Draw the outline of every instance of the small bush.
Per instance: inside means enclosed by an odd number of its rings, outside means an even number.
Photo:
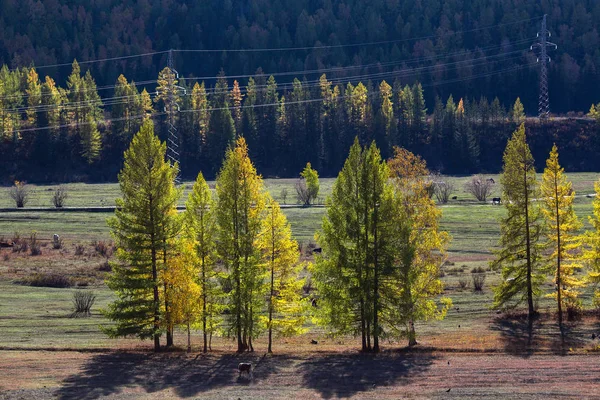
[[[85,247],[82,245],[79,244],[75,246],[75,255],[78,256],[83,255],[85,250]]]
[[[430,177],[433,181],[433,191],[435,196],[439,203],[446,204],[449,200],[451,196],[455,189],[454,184],[450,181],[446,180],[442,180],[440,174],[434,174]]]
[[[41,249],[39,241],[37,240],[37,236],[36,232],[32,232],[29,241],[30,254],[33,256],[41,255]]]
[[[282,188],[280,194],[281,200],[282,198],[282,203],[285,205],[287,201],[288,191],[288,189],[286,188]]]
[[[68,277],[58,274],[51,274],[39,273],[41,274],[36,274],[24,282],[26,284],[30,286],[39,287],[65,288],[68,288],[72,286],[72,281]]]
[[[55,189],[53,196],[52,197],[52,204],[57,208],[61,208],[63,207],[65,202],[68,197],[68,193],[66,187],[62,185]]]
[[[468,285],[468,280],[464,278],[460,278],[459,281],[459,288],[462,290],[466,289]]]
[[[493,184],[491,180],[487,179],[480,175],[477,175],[472,177],[470,181],[465,184],[465,190],[469,193],[473,195],[478,201],[485,202],[487,198],[491,195]]]
[[[73,293],[73,303],[74,311],[71,315],[71,317],[87,317],[91,315],[91,308],[95,302],[96,296],[93,292],[89,291],[78,290]]]
[[[10,255],[8,253],[4,253],[3,256],[3,260],[6,262],[10,260]]]
[[[112,246],[104,241],[93,241],[92,244],[97,254],[104,257],[109,258],[112,254]]]
[[[479,273],[484,273],[485,271],[485,269],[483,267],[479,266],[478,267],[474,267],[471,271],[472,274]]]
[[[484,281],[485,283],[486,275],[483,273],[475,273],[473,274],[472,275],[472,279],[473,287],[474,291],[480,292],[483,291]]]
[[[15,201],[17,208],[23,208],[27,203],[29,199],[30,195],[30,191],[28,187],[25,182],[15,181],[14,186],[10,190],[9,194],[11,198]]]
[[[450,275],[458,275],[459,273],[463,273],[465,270],[465,266],[460,266],[462,267],[457,267],[449,268],[446,272]]]
[[[27,252],[29,247],[28,242],[28,241],[22,238],[21,237],[19,233],[15,233],[12,238],[13,247],[12,248],[12,252],[20,253],[23,252]]]

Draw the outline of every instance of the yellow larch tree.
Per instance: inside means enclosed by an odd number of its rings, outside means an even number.
[[[581,301],[578,297],[580,293],[579,289],[585,284],[575,274],[581,267],[579,250],[583,242],[577,232],[582,226],[573,209],[573,202],[576,194],[572,189],[572,183],[568,181],[558,160],[558,150],[555,144],[551,151],[542,177],[541,192],[543,205],[542,210],[546,224],[547,246],[553,251],[549,258],[549,266],[554,271],[556,291],[550,295],[556,299],[558,307],[558,321],[562,333],[563,305],[569,313],[581,307]]]

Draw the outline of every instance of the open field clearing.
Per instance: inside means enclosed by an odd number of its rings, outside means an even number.
[[[197,331],[192,334],[192,355],[184,353],[186,337],[184,332],[176,331],[175,342],[178,352],[151,355],[151,343],[132,339],[109,339],[99,328],[111,324],[100,312],[115,297],[104,283],[108,260],[113,252],[106,220],[112,213],[24,211],[0,213],[0,236],[8,240],[18,231],[25,239],[35,230],[42,243],[40,256],[0,248],[0,398],[209,398],[213,399],[284,398],[310,399],[315,398],[517,398],[534,399],[557,398],[600,398],[600,317],[591,311],[574,321],[567,321],[565,342],[561,343],[554,313],[555,301],[547,296],[539,300],[540,317],[535,323],[533,336],[527,335],[527,319],[518,315],[506,318],[490,308],[493,298],[492,287],[500,281],[500,274],[489,270],[488,264],[499,237],[498,219],[504,214],[504,207],[474,202],[461,188],[468,177],[455,178],[458,198],[443,206],[442,228],[452,235],[447,264],[443,267],[444,296],[452,298],[453,306],[444,320],[418,323],[416,328],[419,344],[414,350],[405,350],[405,342],[382,341],[383,353],[377,356],[358,354],[359,338],[329,338],[323,329],[308,321],[308,333],[292,338],[274,340],[274,356],[265,356],[266,336],[255,340],[255,354],[235,355],[236,342],[215,336],[212,343],[215,352],[207,355],[200,354],[201,338]],[[314,236],[326,211],[324,207],[283,209],[291,224],[293,234],[302,245],[303,259],[311,260]],[[104,205],[119,195],[117,184],[95,185],[72,184],[67,186],[73,195],[71,206]],[[97,297],[90,318],[71,318],[73,292],[83,289],[93,290]],[[68,288],[31,287],[25,282],[37,274],[55,274],[68,277],[72,286]],[[288,204],[295,202],[294,180],[266,180],[266,186],[277,199],[283,187],[288,189]],[[577,194],[592,193],[597,174],[571,174]],[[592,211],[592,199],[583,195],[575,200],[575,211],[589,229],[587,217]],[[30,206],[49,207],[50,187],[36,187]],[[238,378],[237,363],[248,360],[256,366],[253,379]],[[482,292],[473,291],[472,270],[486,276]],[[584,306],[590,310],[593,287],[587,287],[582,297]],[[54,249],[50,240],[55,232],[65,240],[61,249]],[[325,178],[321,185],[324,195],[330,193],[333,180]],[[2,188],[0,195],[3,206],[9,207],[7,188]],[[549,278],[543,289],[548,293],[554,287]],[[106,246],[105,254],[100,251],[99,243]]]

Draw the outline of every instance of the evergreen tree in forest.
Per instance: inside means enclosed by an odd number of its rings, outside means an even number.
[[[288,126],[288,130],[290,141],[290,152],[293,157],[289,162],[290,167],[298,171],[306,160],[309,151],[309,147],[307,143],[307,117],[308,119],[306,104],[306,100],[309,100],[308,94],[303,87],[302,83],[298,79],[294,79],[293,84],[293,89],[286,99],[286,106]]]
[[[392,101],[393,97],[392,87],[384,80],[381,83],[379,87],[379,96],[380,100],[379,109],[377,115],[375,134],[375,139],[382,150],[382,157],[386,158],[390,156],[392,147],[397,141],[397,125],[394,113],[394,106]]]
[[[523,303],[527,303],[529,320],[531,322],[536,312],[534,304],[535,299],[540,296],[540,287],[544,280],[542,269],[543,265],[541,237],[543,233],[542,216],[539,205],[535,200],[540,196],[534,168],[534,161],[526,141],[525,124],[521,124],[507,144],[503,157],[504,165],[501,180],[503,191],[502,195],[503,203],[507,211],[507,215],[501,219],[501,229],[500,250],[494,252],[496,257],[491,263],[491,267],[495,270],[501,270],[502,281],[495,289],[494,306],[501,308],[513,308]]]
[[[263,251],[260,240],[265,216],[265,197],[262,179],[257,173],[248,155],[248,149],[244,138],[238,138],[235,147],[227,150],[223,166],[217,178],[216,190],[217,196],[216,210],[217,230],[217,246],[220,258],[227,273],[227,285],[231,288],[228,295],[228,313],[225,321],[227,334],[237,338],[237,352],[254,351],[252,340],[260,334],[259,317],[263,308],[267,288],[266,267],[263,261]]]
[[[41,106],[42,100],[42,86],[35,68],[30,68],[27,77],[27,87],[26,91],[27,99],[27,103],[28,107],[26,112],[27,116],[27,121],[30,127],[36,126],[38,118],[38,112],[37,107]]]
[[[564,176],[564,170],[558,162],[558,149],[555,144],[546,163],[546,167],[543,174],[540,192],[543,200],[542,211],[546,225],[546,233],[548,240],[547,247],[553,251],[549,258],[549,269],[554,272],[556,289],[552,296],[557,300],[558,318],[561,334],[564,334],[563,327],[563,307],[568,311],[569,315],[573,315],[581,309],[580,288],[584,285],[582,281],[576,274],[578,270],[582,268],[580,253],[582,242],[581,238],[577,233],[583,226],[574,211],[573,204],[575,197],[571,182]]]
[[[229,101],[229,92],[228,83],[222,70],[218,77],[211,100],[211,109],[209,125],[209,134],[207,138],[207,146],[209,166],[214,170],[221,164],[227,148],[234,143],[236,137],[235,124],[231,113]]]
[[[160,337],[164,326],[162,318],[160,290],[164,287],[161,277],[165,267],[161,254],[164,248],[165,234],[173,224],[176,213],[176,206],[180,191],[175,189],[174,183],[178,167],[173,167],[165,161],[166,145],[155,136],[152,122],[147,120],[133,139],[130,146],[124,155],[124,165],[119,175],[120,188],[123,198],[116,201],[115,217],[109,219],[108,223],[117,248],[117,259],[107,280],[107,285],[115,292],[116,298],[108,307],[104,314],[116,324],[103,329],[111,337],[137,336],[142,339],[153,338],[155,351],[160,351]]]
[[[515,124],[519,125],[525,122],[525,114],[523,105],[519,97],[517,97],[512,110],[512,120]]]

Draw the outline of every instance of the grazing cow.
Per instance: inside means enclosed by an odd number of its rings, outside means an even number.
[[[492,204],[498,205],[501,204],[501,198],[499,197],[494,197],[492,200]]]
[[[238,364],[239,377],[241,377],[242,372],[246,372],[246,373],[248,377],[252,377],[252,365],[253,364],[249,363],[242,362]]]
[[[322,248],[316,248],[314,249],[313,249],[312,253],[315,254],[321,254],[322,252]]]
[[[490,178],[485,181],[488,183],[495,184],[495,182],[493,178]]]
[[[457,200],[457,196],[452,196],[452,200]]]
[[[312,307],[316,307],[315,308],[318,306],[317,301],[317,299],[312,299],[311,302]]]
[[[318,341],[317,341],[313,339],[311,340],[311,344],[315,345],[318,344]]]

